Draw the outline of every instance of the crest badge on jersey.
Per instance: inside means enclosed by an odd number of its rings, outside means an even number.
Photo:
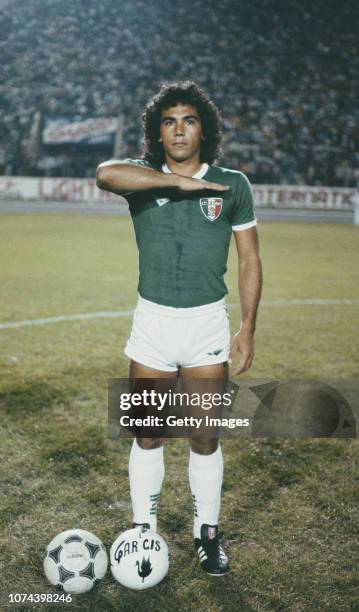
[[[200,206],[202,211],[206,218],[210,221],[215,221],[220,215],[222,210],[223,202],[223,198],[214,197],[209,198],[200,198]]]

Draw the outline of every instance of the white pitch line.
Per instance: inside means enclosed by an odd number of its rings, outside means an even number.
[[[277,305],[359,305],[359,299],[325,299],[315,298],[313,299],[289,299],[265,300],[261,301],[261,305],[270,305],[268,306]]]
[[[103,318],[119,318],[131,316],[134,310],[123,310],[121,311],[103,311],[91,313],[81,313],[77,314],[52,317],[0,323],[0,329],[11,329],[29,326],[38,326],[55,323],[82,320],[87,320]],[[359,299],[319,299],[288,299],[266,300],[261,301],[261,306],[304,305],[359,305]],[[240,307],[236,304],[227,304],[228,308]]]
[[[10,322],[0,323],[0,329],[15,328],[30,326],[42,325],[67,321],[86,320],[101,318],[117,318],[131,316],[134,310],[125,310],[123,311],[106,311],[90,313],[83,313],[44,318],[35,319]]]

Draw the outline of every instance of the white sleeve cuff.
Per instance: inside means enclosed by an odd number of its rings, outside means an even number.
[[[240,231],[248,229],[257,225],[257,220],[255,217],[255,219],[247,223],[236,225],[232,226],[232,230],[235,231]]]

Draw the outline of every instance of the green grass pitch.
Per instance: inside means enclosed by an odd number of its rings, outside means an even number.
[[[225,531],[232,572],[219,580],[203,575],[195,559],[192,541],[192,510],[187,475],[188,446],[186,440],[170,440],[165,448],[166,476],[159,506],[159,530],[169,543],[171,554],[170,572],[162,584],[145,592],[131,592],[117,584],[108,573],[98,589],[77,599],[72,609],[87,611],[192,611],[208,612],[286,610],[293,612],[321,610],[340,611],[355,610],[356,598],[358,517],[356,503],[358,444],[356,440],[288,440],[243,438],[223,441],[225,470],[220,527]],[[49,589],[42,571],[42,552],[47,543],[61,530],[77,526],[94,532],[108,545],[131,523],[127,468],[130,440],[111,440],[106,435],[107,379],[127,375],[127,362],[122,350],[130,328],[131,316],[120,318],[106,318],[0,330],[1,395],[0,484],[0,591],[43,592]],[[248,378],[354,378],[358,371],[357,333],[358,303],[272,305],[270,301],[296,299],[357,300],[358,274],[357,246],[358,228],[340,225],[264,222],[259,227],[264,268],[264,303],[259,312],[255,361]],[[136,303],[137,254],[130,219],[51,215],[4,215],[0,216],[1,322],[94,312],[132,309]],[[232,244],[226,279],[230,304],[238,304],[236,255]],[[233,333],[239,327],[239,308],[230,308]]]

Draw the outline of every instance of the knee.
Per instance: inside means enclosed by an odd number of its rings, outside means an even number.
[[[192,451],[198,454],[203,455],[208,455],[213,453],[217,450],[219,443],[219,439],[190,439],[190,446]]]
[[[143,438],[137,437],[136,439],[138,444],[141,448],[145,450],[149,450],[157,448],[159,448],[164,445],[163,444],[163,439],[159,438]]]

